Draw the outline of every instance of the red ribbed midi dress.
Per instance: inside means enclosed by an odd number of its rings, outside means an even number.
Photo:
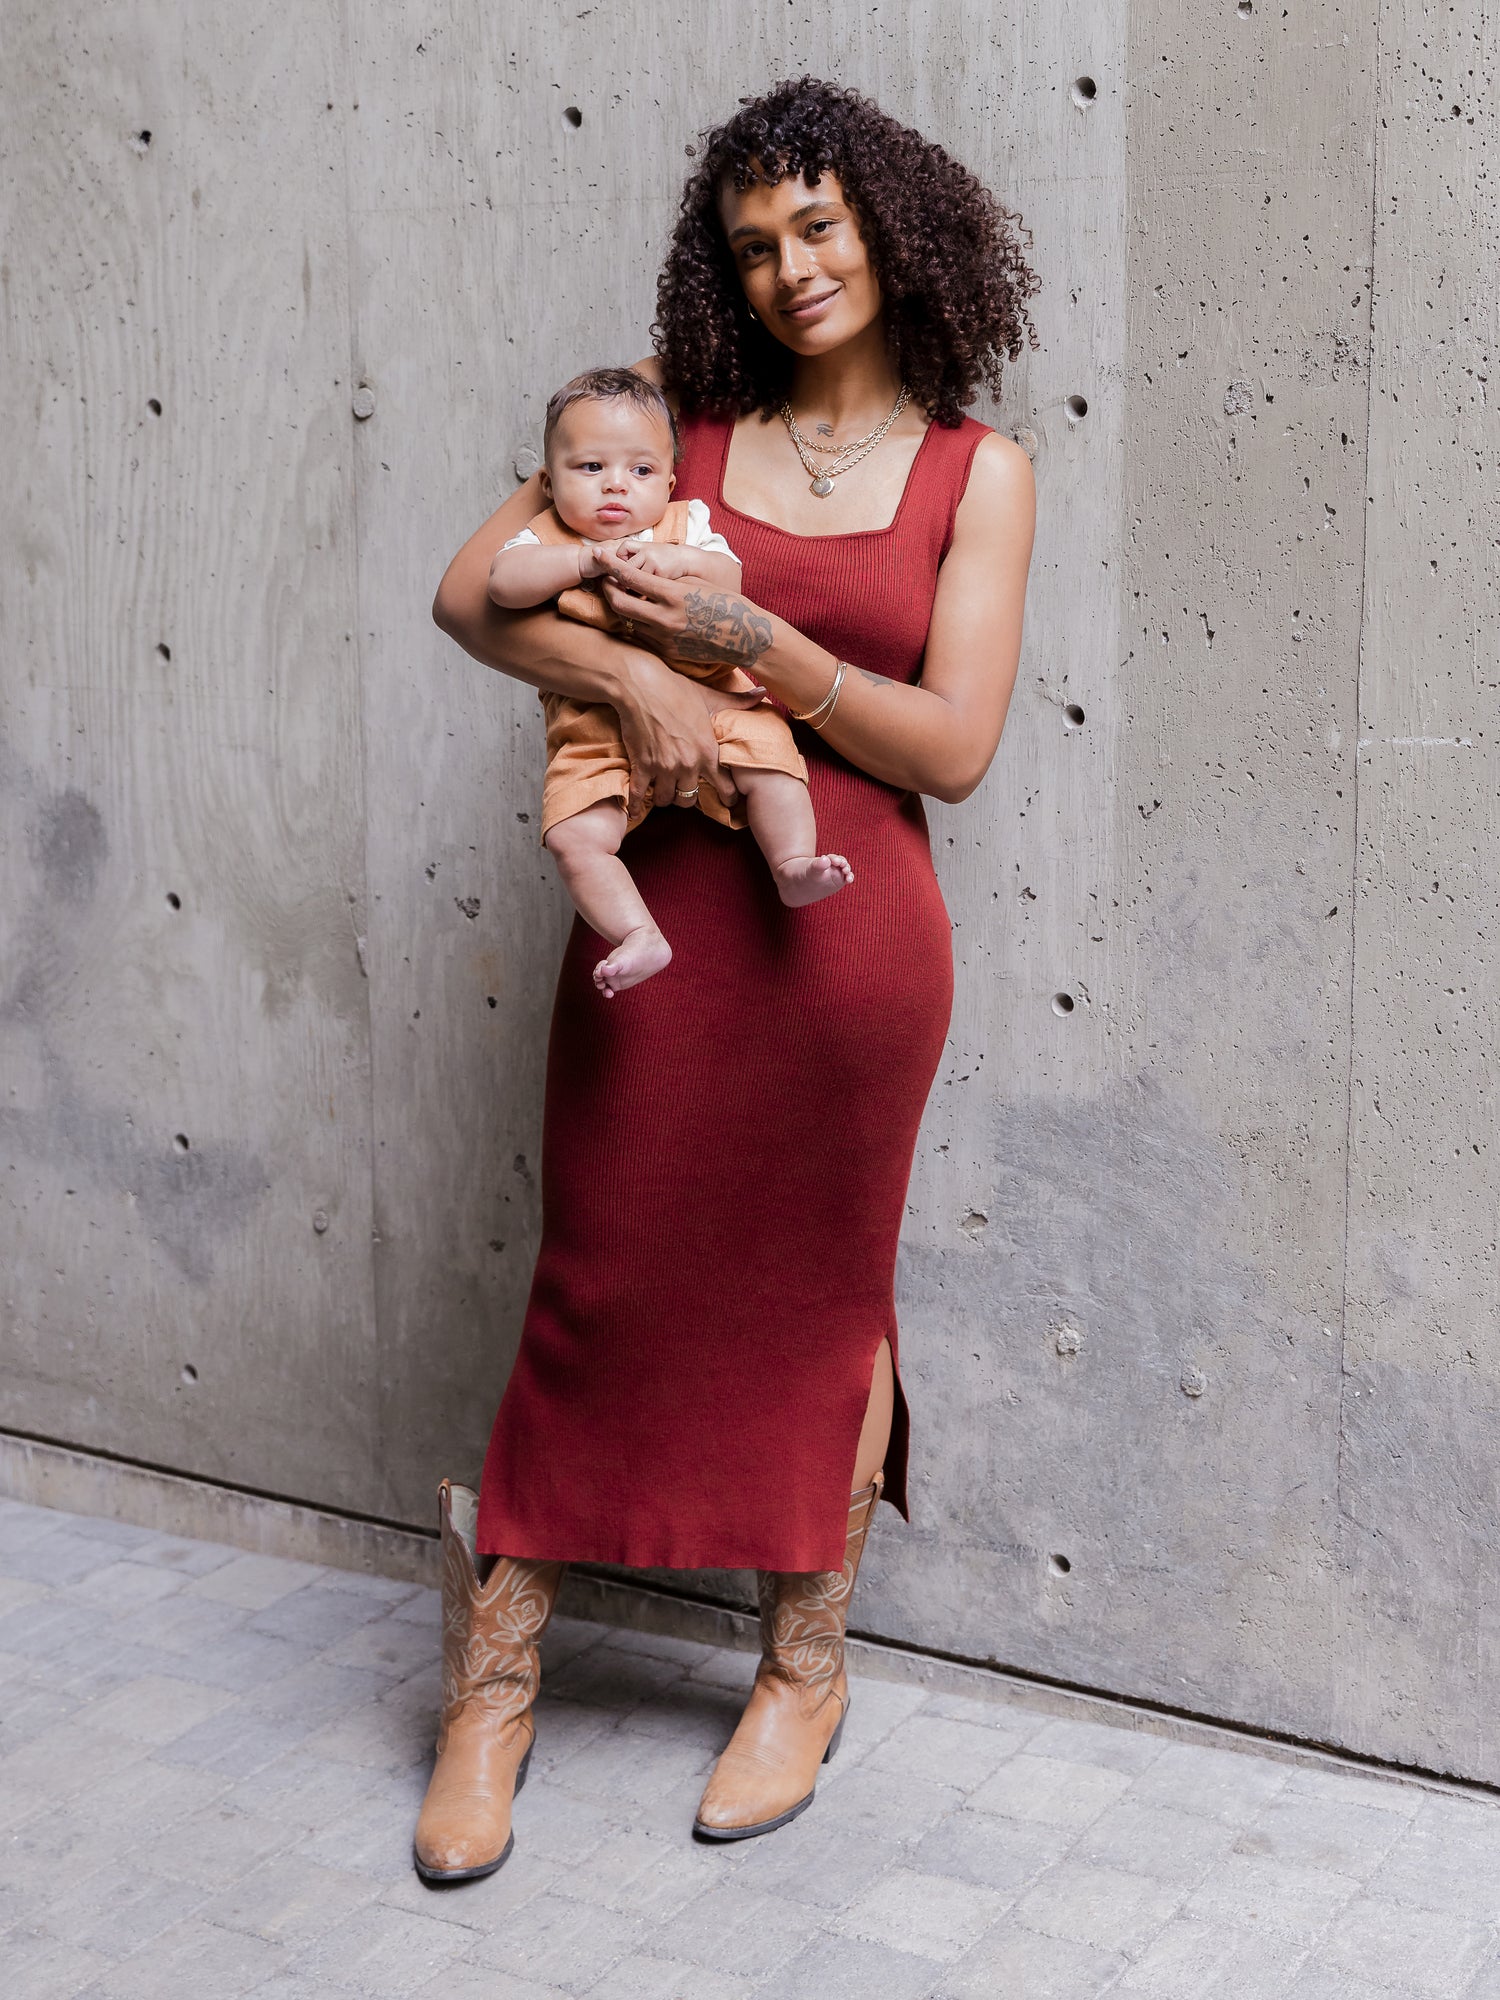
[[[517,1358],[495,1423],[481,1484],[478,1543],[482,1552],[638,1566],[828,1570],[841,1565],[857,1444],[881,1340],[898,1349],[893,1287],[897,1242],[919,1123],[944,1043],[952,1000],[951,938],[920,799],[859,772],[805,725],[793,725],[808,766],[820,848],[848,855],[855,884],[813,908],[784,909],[754,839],[689,810],[654,810],[621,850],[675,957],[667,971],[607,1002],[591,982],[606,943],[578,918],[561,967],[549,1047],[541,1160],[543,1235]],[[702,417],[685,421],[677,493],[702,498],[743,565],[745,594],[842,658],[908,683],[919,677],[938,575],[983,425],[928,426],[889,528],[845,534],[796,536],[726,506],[721,489],[732,424]],[[900,1378],[884,1494],[906,1515],[907,1414]]]

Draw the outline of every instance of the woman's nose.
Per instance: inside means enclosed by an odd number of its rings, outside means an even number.
[[[781,250],[779,274],[780,282],[787,286],[794,286],[814,269],[814,264],[806,245],[794,238],[790,243],[784,244]]]

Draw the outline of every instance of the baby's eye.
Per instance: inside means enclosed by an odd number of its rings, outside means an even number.
[[[586,461],[581,463],[579,469],[589,473],[595,473],[602,470],[602,462],[598,461]]]
[[[648,478],[654,476],[656,469],[652,464],[640,464],[633,468],[635,476],[642,478]]]

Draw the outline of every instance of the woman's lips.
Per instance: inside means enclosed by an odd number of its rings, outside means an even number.
[[[799,323],[807,323],[820,315],[823,309],[836,298],[838,288],[835,288],[813,299],[803,301],[794,306],[781,308],[782,315]]]

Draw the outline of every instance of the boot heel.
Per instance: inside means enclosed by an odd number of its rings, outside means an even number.
[[[839,1721],[823,1757],[822,1761],[825,1765],[832,1759],[840,1744],[847,1715],[847,1705],[841,1715]]]
[[[531,1759],[535,1744],[534,1734],[532,1740],[527,1749],[519,1766],[512,1794],[518,1794],[525,1784]]]

